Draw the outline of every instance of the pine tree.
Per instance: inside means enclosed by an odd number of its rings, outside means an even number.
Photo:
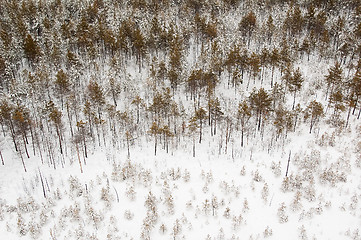
[[[5,100],[4,100],[1,102],[0,109],[1,122],[6,124],[9,127],[11,135],[15,150],[18,151],[18,147],[17,145],[15,131],[12,117],[13,107],[12,105]]]
[[[158,135],[160,132],[159,126],[158,126],[156,122],[153,122],[151,127],[149,131],[147,132],[150,134],[154,137],[154,153],[156,157],[157,151],[157,139]]]
[[[311,102],[310,102],[306,109],[305,110],[305,119],[311,118],[310,119],[310,128],[309,133],[311,133],[314,126],[319,120],[322,115],[323,117],[324,112],[323,111],[323,105],[315,100]]]
[[[340,86],[338,85],[342,84],[342,69],[339,63],[337,62],[336,61],[335,65],[328,70],[328,75],[326,75],[327,88],[326,95],[327,98],[328,94],[330,90],[330,95],[332,95],[334,88]]]
[[[351,90],[352,94],[354,94],[356,99],[355,100],[353,114],[354,114],[356,108],[358,103],[359,98],[361,95],[361,68],[360,70],[359,68],[352,79],[351,86]],[[361,113],[361,109],[360,107],[360,111]],[[361,114],[359,114],[358,119],[360,115]]]
[[[303,81],[302,75],[299,68],[297,68],[296,71],[291,74],[290,73],[286,73],[284,76],[284,78],[286,82],[287,88],[288,86],[289,91],[293,93],[293,101],[292,110],[294,110],[295,105],[296,93],[299,92],[302,86]]]
[[[23,48],[25,55],[31,64],[32,63],[33,63],[37,61],[37,60],[40,56],[40,49],[36,42],[35,42],[30,34],[28,34],[24,40]]]
[[[274,48],[271,53],[270,56],[270,64],[272,69],[271,72],[271,89],[273,86],[273,81],[274,73],[274,69],[279,66],[280,62],[280,57],[279,52],[277,48]]]
[[[211,98],[208,104],[209,104],[209,110],[208,115],[209,113],[209,118],[211,130],[211,135],[216,135],[217,127],[217,122],[221,120],[224,114],[221,109],[220,104],[218,97],[214,98],[216,99]]]
[[[204,122],[207,118],[207,114],[206,110],[203,109],[205,108],[200,107],[199,109],[195,111],[195,113],[193,117],[195,121],[199,121],[199,143],[201,143],[202,139],[202,131]]]
[[[247,37],[247,44],[249,48],[250,44],[250,43],[252,35],[257,26],[257,19],[255,14],[252,11],[242,18],[239,24],[239,30],[241,31],[244,38],[245,40]]]
[[[88,92],[91,102],[92,105],[96,107],[98,113],[98,117],[99,121],[101,119],[102,107],[104,106],[105,102],[105,98],[103,89],[101,85],[100,85],[95,81],[91,81],[88,86],[87,88]]]
[[[55,89],[57,94],[60,95],[61,105],[63,109],[64,95],[66,95],[70,90],[70,82],[66,73],[65,73],[62,69],[57,72],[55,82]]]
[[[139,71],[140,73],[142,66],[142,61],[145,56],[146,52],[146,45],[144,37],[142,33],[138,27],[134,32],[134,37],[133,44],[134,52],[136,56],[136,62],[138,63]]]
[[[245,146],[244,145],[244,133],[248,122],[251,116],[251,110],[247,102],[247,101],[244,100],[243,102],[239,104],[238,108],[237,119],[241,126],[241,147]]]
[[[60,153],[63,154],[63,148],[62,143],[63,137],[63,133],[62,113],[55,105],[52,101],[51,101],[47,103],[46,109],[48,113],[49,119],[54,125],[55,127],[58,138],[59,143]]]
[[[249,98],[251,106],[256,112],[257,116],[257,122],[258,128],[257,126],[258,131],[261,129],[262,119],[266,113],[267,114],[271,109],[271,106],[272,100],[267,92],[262,88],[261,88],[257,91],[254,89]]]

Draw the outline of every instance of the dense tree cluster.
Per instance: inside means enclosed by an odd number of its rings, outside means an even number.
[[[154,141],[155,155],[159,144],[168,152],[169,148],[177,149],[182,141],[193,141],[193,156],[195,156],[195,146],[202,143],[205,133],[220,140],[220,151],[227,151],[227,145],[231,139],[240,137],[240,148],[246,144],[244,138],[253,138],[263,134],[265,128],[270,128],[276,141],[279,137],[287,137],[287,132],[295,131],[301,120],[308,123],[310,134],[320,120],[330,118],[329,123],[335,127],[345,128],[349,126],[351,115],[358,119],[361,111],[359,100],[361,93],[361,4],[359,0],[339,1],[292,1],[190,0],[82,1],[0,0],[0,77],[1,81],[0,118],[4,141],[12,144],[27,171],[24,158],[36,155],[53,166],[64,163],[64,155],[76,153],[79,159],[87,157],[89,146],[111,146],[117,148],[127,148],[129,156],[132,143],[143,140]],[[313,79],[302,69],[302,64],[311,61],[315,63],[329,63],[329,69],[323,69],[322,79]],[[305,93],[305,85],[313,91],[318,91],[325,99],[299,96]]]

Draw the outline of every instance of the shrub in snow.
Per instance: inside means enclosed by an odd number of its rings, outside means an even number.
[[[256,182],[260,182],[264,180],[263,179],[258,170],[257,169],[253,176],[253,180]]]
[[[230,189],[229,184],[225,181],[221,181],[219,185],[219,187],[224,194],[227,195],[230,193]]]
[[[332,166],[329,168],[327,168],[322,171],[319,177],[322,184],[327,184],[328,182],[331,186],[335,187],[338,182],[347,182],[347,177],[345,173],[338,170],[335,170]]]
[[[247,198],[245,198],[243,203],[243,207],[242,212],[244,213],[248,212],[249,208],[249,204]]]
[[[288,216],[286,214],[286,206],[284,202],[282,203],[281,203],[277,213],[278,218],[280,223],[284,223],[288,222]]]
[[[361,240],[361,236],[359,232],[359,229],[355,229],[352,234],[351,237],[351,239],[356,240]]]
[[[217,240],[224,240],[225,238],[225,236],[223,228],[220,228],[219,231],[217,238]]]
[[[310,202],[312,202],[316,200],[316,193],[315,186],[313,182],[310,183],[310,184],[303,188],[303,197],[309,201]]]
[[[267,226],[263,233],[264,238],[267,238],[273,235],[273,233],[272,229],[268,226]]]
[[[154,226],[156,223],[158,219],[157,205],[157,201],[156,197],[151,193],[153,192],[149,192],[146,200],[145,201],[144,206],[146,207],[147,211],[147,215],[145,219],[143,221],[143,227],[145,236],[147,236],[147,235]]]
[[[76,177],[70,176],[68,180],[69,184],[69,194],[72,199],[78,197],[80,197],[83,193],[83,188],[81,184],[80,183],[79,179]]]
[[[193,208],[192,201],[193,200],[189,200],[186,204],[186,208],[189,210]]]
[[[32,197],[28,197],[27,199],[18,198],[17,201],[17,207],[18,211],[20,211],[24,213],[28,213],[33,212],[39,210],[40,206],[35,201]]]
[[[137,170],[135,165],[131,163],[132,162],[128,159],[125,163],[123,167],[121,165],[117,164],[113,164],[112,177],[111,177],[113,181],[124,181],[128,179],[134,178],[137,174]]]
[[[227,207],[226,208],[223,215],[226,219],[229,219],[231,215],[230,209],[231,208]]]
[[[126,192],[125,192],[127,197],[132,201],[134,201],[136,197],[136,193],[133,186],[129,186],[126,190]]]
[[[243,218],[241,214],[238,216],[234,216],[232,220],[232,225],[234,230],[237,230],[241,224],[243,220]]]
[[[279,177],[281,174],[281,165],[280,161],[276,164],[273,160],[271,164],[271,169],[273,173],[276,177]]]
[[[203,193],[207,193],[209,191],[208,184],[207,182],[206,182],[203,187],[202,189]]]
[[[208,215],[211,209],[211,204],[209,200],[207,199],[206,198],[202,205],[204,207],[202,208],[204,213],[206,214],[204,215]]]
[[[298,230],[299,230],[299,239],[302,240],[306,240],[308,239],[305,227],[304,226],[303,224]]]
[[[302,186],[302,181],[300,176],[298,175],[294,176],[292,173],[290,176],[284,178],[282,182],[281,189],[284,192],[289,192],[295,190],[300,190]]]
[[[85,233],[84,229],[83,224],[79,224],[78,229],[77,227],[74,231],[76,238],[77,239],[84,239],[85,235]]]
[[[5,212],[4,207],[4,205],[1,201],[0,204],[0,221],[3,221],[5,217],[4,212]]]
[[[143,184],[144,187],[148,187],[151,186],[153,177],[152,176],[151,170],[145,170],[143,169],[139,172],[138,177],[138,178],[141,184]]]
[[[302,209],[302,205],[301,200],[302,193],[299,191],[298,190],[295,194],[295,195],[291,203],[291,204],[290,208],[294,211],[298,211],[298,210]]]
[[[37,224],[33,218],[28,224],[28,229],[30,234],[33,239],[38,239],[40,235],[41,231],[41,226],[43,226],[38,224],[38,222]]]
[[[54,193],[54,198],[57,200],[61,200],[62,199],[62,195],[59,188],[58,187]]]
[[[216,196],[213,196],[211,202],[212,210],[212,214],[214,217],[216,213],[216,209],[217,210],[219,206],[218,201]]]
[[[132,220],[134,218],[134,214],[129,210],[126,210],[124,213],[124,218],[127,220]]]
[[[358,202],[358,198],[357,194],[354,194],[351,198],[351,202],[349,207],[351,211],[352,210],[356,210]]]
[[[101,190],[101,195],[100,199],[104,201],[105,202],[105,206],[108,208],[110,208],[113,200],[115,198],[110,194],[110,190],[109,183],[108,181],[106,187],[103,187]]]
[[[321,215],[323,212],[323,207],[321,201],[315,209],[315,213],[318,215]]]
[[[85,212],[88,217],[89,222],[92,223],[95,228],[98,229],[100,225],[104,218],[103,214],[101,212],[97,212],[93,207],[86,203]]]
[[[172,230],[171,235],[174,240],[178,239],[178,238],[182,231],[182,226],[179,220],[180,219],[176,219],[176,221],[174,223]]]
[[[173,215],[174,213],[174,203],[173,196],[171,194],[167,194],[165,197],[164,202],[167,208],[169,214]]]
[[[165,224],[163,222],[160,226],[159,231],[161,234],[165,234],[167,232],[167,228]]]
[[[213,175],[211,171],[210,171],[206,173],[205,173],[203,169],[201,173],[201,177],[204,181],[205,179],[205,182],[209,184],[209,183],[213,182]]]
[[[28,230],[28,228],[27,227],[24,219],[20,213],[19,212],[17,218],[17,222],[18,232],[19,232],[21,236],[25,236],[27,234]]]
[[[183,178],[184,182],[189,182],[190,178],[190,172],[186,169],[185,169],[183,174]]]
[[[178,167],[176,171],[174,168],[171,168],[168,172],[168,174],[173,181],[178,180],[180,177],[181,179],[181,174],[180,167],[179,169]]]
[[[246,170],[245,166],[243,166],[240,172],[241,177],[242,176],[245,176],[246,174]]]
[[[268,185],[269,184],[265,183],[262,190],[261,195],[261,196],[265,203],[266,203],[269,195],[269,190]]]

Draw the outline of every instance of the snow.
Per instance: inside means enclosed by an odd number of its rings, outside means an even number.
[[[41,164],[37,156],[26,160],[28,172],[23,172],[19,159],[9,149],[4,156],[6,162],[5,166],[1,166],[0,211],[1,235],[6,239],[18,239],[20,235],[18,224],[19,215],[24,219],[26,232],[33,223],[40,229],[32,235],[29,231],[22,239],[61,239],[65,238],[74,239],[106,239],[108,235],[113,239],[140,239],[147,211],[144,203],[150,191],[155,197],[158,217],[150,234],[151,239],[170,239],[174,223],[178,219],[182,227],[180,235],[187,239],[205,239],[208,235],[213,239],[245,238],[263,239],[267,227],[273,231],[269,239],[298,239],[303,227],[308,238],[327,239],[346,239],[355,235],[360,225],[360,203],[351,204],[353,194],[359,199],[361,189],[359,168],[354,167],[355,159],[351,150],[356,136],[347,133],[337,137],[334,147],[317,145],[315,133],[310,135],[305,132],[291,134],[284,145],[270,151],[270,153],[259,144],[242,149],[235,144],[229,147],[229,152],[218,155],[216,136],[207,138],[208,142],[197,144],[197,157],[192,159],[191,147],[167,154],[162,149],[155,157],[152,145],[132,146],[129,160],[126,151],[107,148],[95,151],[87,160],[81,173],[76,159],[65,159],[65,166],[55,170],[49,166]],[[322,184],[319,179],[318,172],[314,172],[315,200],[310,202],[303,197],[304,191],[300,189],[301,194],[300,209],[293,211],[291,207],[296,191],[282,192],[281,187],[286,170],[289,150],[292,151],[289,174],[296,176],[300,169],[293,160],[297,154],[302,159],[317,149],[320,153],[320,170],[329,167],[342,156],[348,156],[347,160],[351,167],[347,171],[347,182],[336,182],[334,186],[328,183]],[[128,162],[137,170],[133,177],[124,180],[112,178],[113,165],[118,164],[122,169]],[[174,198],[174,214],[170,213],[164,202],[164,191],[166,187]],[[212,216],[212,209],[204,210],[205,199],[211,201],[214,195],[218,199],[219,207]],[[279,223],[278,210],[283,202],[286,207],[285,213],[289,220],[285,223]],[[271,169],[272,162],[281,162],[281,176],[276,176]],[[102,188],[106,188],[109,181],[109,207],[101,197]],[[269,193],[266,201],[260,197],[265,183],[269,186]],[[30,201],[34,200],[32,209],[21,209],[21,203]],[[132,185],[135,192],[135,200],[130,200],[126,193]],[[88,211],[92,207],[99,218],[99,222],[92,220]],[[44,199],[39,170],[46,184],[46,199]],[[69,209],[78,206],[80,211],[78,220]],[[229,219],[223,216],[227,207],[231,209]],[[163,234],[159,229],[163,222],[168,230]],[[320,127],[318,136],[331,130]],[[248,200],[249,210],[243,209],[244,199]],[[172,177],[171,170],[176,173],[179,168],[180,177]],[[70,178],[77,179],[72,190],[70,184]],[[189,171],[190,179],[186,182],[184,178],[185,172]],[[46,222],[39,219],[42,212],[47,216]],[[254,176],[257,170],[261,177],[257,183]],[[133,218],[129,220],[124,217],[127,210]],[[242,220],[238,224],[234,219],[240,216]],[[245,175],[240,174],[244,165]],[[310,184],[303,180],[304,185]],[[234,152],[232,159],[232,147]]]

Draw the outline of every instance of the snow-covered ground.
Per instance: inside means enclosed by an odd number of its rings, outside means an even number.
[[[319,128],[316,134],[308,134],[306,130],[290,134],[284,143],[278,143],[269,150],[264,148],[261,141],[241,149],[237,142],[230,146],[226,154],[223,147],[220,155],[217,146],[217,136],[209,137],[207,141],[197,146],[197,156],[193,159],[191,146],[168,153],[161,149],[155,157],[153,146],[146,143],[131,147],[129,159],[126,151],[117,151],[109,147],[93,152],[86,161],[81,174],[77,158],[64,160],[64,168],[60,165],[56,170],[40,163],[39,159],[32,157],[26,160],[28,172],[24,173],[20,161],[10,150],[5,152],[4,157],[6,164],[0,167],[0,230],[1,239],[67,239],[264,239],[360,239],[361,211],[360,194],[361,190],[359,158],[355,152],[359,129],[353,128],[339,135],[334,129]],[[287,182],[285,177],[289,156],[290,160]]]

